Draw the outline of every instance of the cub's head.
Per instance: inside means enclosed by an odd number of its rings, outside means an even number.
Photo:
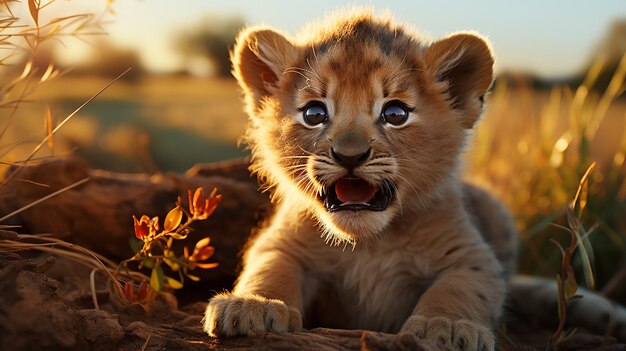
[[[253,155],[253,170],[270,186],[275,188],[275,197],[307,209],[321,222],[329,240],[354,242],[358,239],[378,235],[399,215],[410,216],[414,208],[423,208],[454,181],[459,155],[463,146],[466,130],[472,127],[481,113],[483,98],[492,81],[493,58],[488,43],[476,34],[458,33],[434,42],[427,42],[388,21],[361,14],[316,30],[310,29],[306,38],[293,39],[269,28],[249,28],[239,35],[233,54],[234,73],[245,93],[250,122],[246,138]]]

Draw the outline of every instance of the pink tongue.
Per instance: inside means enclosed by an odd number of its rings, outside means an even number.
[[[376,192],[376,188],[365,181],[361,179],[352,179],[342,178],[335,183],[335,191],[338,199],[343,203],[347,202],[364,203],[370,201],[374,196]]]

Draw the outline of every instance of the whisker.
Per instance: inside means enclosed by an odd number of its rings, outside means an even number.
[[[311,156],[305,155],[301,155],[299,156],[281,156],[281,158],[286,159],[297,159],[304,158],[308,158]]]
[[[283,168],[287,170],[298,168],[306,168],[307,166],[307,164],[295,164],[297,165],[292,165],[284,167]]]
[[[312,152],[308,151],[301,147],[298,147],[301,151],[310,156],[315,156],[317,157],[318,155]]]
[[[307,58],[306,62],[310,69],[310,73],[312,73],[322,85],[325,86],[325,83],[324,85],[323,81],[317,72],[316,73],[310,62],[308,58]]]

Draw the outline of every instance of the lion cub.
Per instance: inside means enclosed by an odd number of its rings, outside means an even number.
[[[219,294],[209,301],[203,327],[212,336],[251,335],[265,331],[284,332],[319,326],[410,333],[446,348],[470,350],[494,350],[494,336],[490,329],[500,314],[513,257],[514,234],[507,212],[488,195],[459,181],[459,157],[471,129],[481,114],[483,99],[492,82],[493,57],[487,40],[473,33],[457,33],[432,43],[385,19],[374,18],[369,12],[340,18],[335,24],[309,28],[305,37],[293,39],[269,28],[250,28],[240,33],[233,54],[234,74],[244,91],[250,120],[247,135],[253,158],[252,170],[271,188],[278,207],[269,225],[261,231],[244,255],[244,268],[232,293]],[[477,210],[494,214],[487,224],[474,214]]]

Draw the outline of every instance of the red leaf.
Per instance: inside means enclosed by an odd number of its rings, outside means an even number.
[[[137,238],[142,240],[149,235],[150,231],[149,224],[150,220],[146,215],[142,216],[140,220],[136,220],[138,219],[133,215],[134,225],[135,234]]]
[[[195,263],[196,266],[203,269],[209,269],[217,267],[220,264],[216,263]]]
[[[142,282],[140,283],[137,296],[139,301],[143,301],[147,298],[148,292],[148,283],[146,280],[142,280]]]
[[[208,218],[215,210],[221,201],[222,195],[220,194],[213,197],[209,200],[208,200],[206,205],[205,208],[205,212]]]
[[[192,194],[191,190],[188,190],[188,200],[190,213],[192,214],[196,211],[194,211],[193,202]]]
[[[215,249],[211,246],[205,246],[198,250],[195,250],[193,255],[191,256],[190,260],[195,261],[202,261],[206,260],[211,257],[214,253]]]
[[[203,248],[204,247],[208,246],[210,242],[210,237],[205,237],[197,242],[195,246],[194,253]]]
[[[150,232],[153,234],[159,231],[159,227],[158,216],[154,216],[150,221]],[[142,218],[143,220],[143,215]],[[146,217],[147,219],[147,216]]]
[[[181,221],[182,221],[183,211],[181,207],[177,206],[177,207],[171,210],[167,215],[164,222],[164,230],[168,232],[170,232],[174,230],[180,225]]]
[[[193,201],[193,208],[192,213],[196,213],[200,212],[203,207],[205,201],[204,196],[203,188],[199,187],[200,188],[197,188],[194,194]]]
[[[124,288],[124,294],[127,299],[132,302],[135,301],[134,287],[132,283],[132,282],[129,281],[125,283]]]

